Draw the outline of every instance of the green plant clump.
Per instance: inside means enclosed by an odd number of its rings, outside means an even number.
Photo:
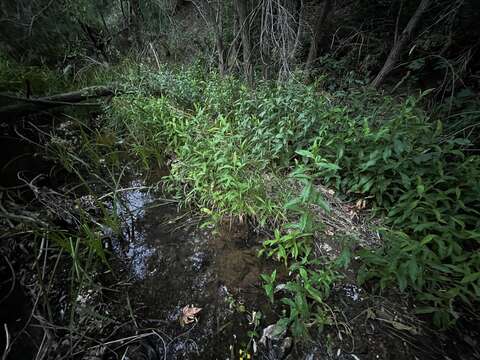
[[[417,105],[418,99],[411,97],[401,102],[362,89],[327,93],[321,90],[321,83],[306,85],[293,79],[284,83],[259,83],[253,91],[232,78],[200,73],[195,69],[180,72],[166,71],[147,76],[141,68],[137,75],[143,79],[142,87],[153,91],[117,97],[109,109],[111,124],[144,164],[166,161],[172,165],[168,182],[185,203],[195,205],[218,218],[225,216],[247,216],[262,223],[270,222],[280,228],[289,217],[300,217],[297,227],[306,229],[313,220],[303,210],[316,201],[309,199],[304,205],[296,200],[287,205],[288,199],[297,199],[287,173],[307,172],[311,182],[320,181],[334,187],[351,198],[362,198],[384,218],[384,246],[376,251],[361,251],[364,266],[359,278],[363,281],[379,277],[381,288],[395,281],[402,291],[412,291],[420,303],[419,312],[432,312],[438,325],[445,326],[458,315],[459,305],[473,307],[479,296],[480,267],[479,252],[480,156],[464,152],[471,144],[465,139],[444,136],[441,123],[432,121]],[[278,255],[285,262],[289,255],[282,252],[298,249],[312,231],[296,228],[277,234]]]
[[[410,288],[423,306],[417,308],[418,313],[432,313],[436,324],[442,327],[448,326],[458,315],[458,306],[462,304],[473,308],[480,295],[480,264],[478,254],[480,238],[480,157],[476,155],[467,156],[464,151],[471,145],[467,140],[459,138],[446,138],[442,133],[442,122],[432,123],[424,114],[418,111],[415,99],[411,98],[387,111],[386,107],[374,108],[373,115],[366,115],[363,111],[355,116],[351,113],[341,121],[327,122],[319,130],[320,134],[308,148],[302,152],[304,160],[319,176],[345,193],[369,200],[376,211],[385,217],[383,232],[386,245],[376,251],[365,250],[360,253],[365,264],[359,276],[361,282],[379,277],[382,289],[395,281],[402,291]]]

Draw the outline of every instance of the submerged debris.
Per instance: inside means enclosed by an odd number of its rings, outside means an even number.
[[[191,323],[195,321],[197,321],[197,315],[202,309],[203,308],[199,308],[192,306],[194,305],[185,305],[187,306],[183,307],[179,319],[181,325],[184,326]]]

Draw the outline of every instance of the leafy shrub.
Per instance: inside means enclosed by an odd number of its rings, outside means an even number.
[[[160,161],[169,158],[172,164],[169,182],[184,200],[220,217],[224,215],[250,216],[262,221],[282,222],[289,216],[298,218],[295,229],[281,231],[268,243],[270,256],[278,256],[284,260],[298,258],[287,253],[307,239],[312,222],[307,210],[314,201],[308,182],[319,178],[348,196],[365,198],[378,214],[384,215],[384,230],[385,246],[375,252],[365,251],[361,253],[365,265],[360,280],[379,278],[382,288],[395,281],[402,290],[410,290],[424,306],[418,311],[434,313],[435,322],[444,327],[458,314],[460,304],[473,306],[479,295],[480,267],[477,253],[479,240],[480,168],[478,155],[466,156],[463,150],[470,145],[467,140],[444,136],[441,122],[434,123],[420,110],[415,97],[399,101],[364,90],[352,89],[328,94],[316,89],[319,84],[305,85],[293,79],[283,84],[261,83],[252,91],[236,80],[199,72],[194,69],[180,72],[165,71],[149,76],[140,71],[149,91],[117,98],[110,109],[112,125],[120,128],[133,153],[140,156],[146,164],[153,159]],[[310,174],[304,184],[303,201],[296,198],[285,174],[292,172]]]
[[[401,290],[411,287],[415,292],[417,299],[427,305],[416,309],[421,313],[433,313],[435,323],[439,326],[446,326],[457,317],[459,303],[473,307],[480,296],[480,260],[478,253],[480,238],[480,190],[479,186],[480,170],[480,157],[465,158],[459,150],[455,150],[455,144],[451,142],[424,154],[423,159],[428,159],[428,165],[419,160],[419,170],[414,178],[402,185],[402,192],[395,205],[391,206],[387,214],[387,223],[398,231],[384,230],[385,235],[388,241],[385,248],[375,253],[362,252],[364,259],[374,266],[366,266],[361,274],[362,281],[380,275],[382,287],[386,286],[389,280],[397,281]]]
[[[401,290],[411,289],[419,300],[426,305],[417,310],[423,313],[433,313],[437,325],[446,326],[456,317],[459,304],[472,306],[479,296],[478,280],[480,265],[476,254],[480,238],[479,228],[480,192],[480,156],[465,156],[462,149],[469,146],[469,142],[463,139],[443,140],[441,123],[431,123],[425,115],[419,112],[414,98],[399,104],[391,104],[394,111],[380,111],[375,107],[368,117],[363,112],[356,116],[345,111],[346,119],[342,122],[335,120],[325,124],[319,130],[319,135],[308,148],[299,152],[307,165],[320,176],[344,192],[369,199],[376,211],[385,214],[385,247],[376,252],[365,251],[361,253],[366,264],[360,277],[362,281],[377,277],[381,279],[380,284],[383,288],[393,281],[397,282]]]
[[[311,244],[305,243],[299,244],[301,255],[297,255],[298,248],[293,247],[284,247],[284,242],[281,238],[279,241],[274,240],[269,244],[264,244],[278,254],[285,252],[285,256],[292,259],[291,265],[287,266],[289,277],[286,282],[275,286],[276,278],[276,270],[270,275],[262,274],[263,286],[271,302],[274,303],[275,293],[282,293],[280,301],[286,308],[283,315],[276,324],[276,330],[280,333],[289,329],[296,338],[304,340],[309,337],[309,328],[313,327],[322,332],[323,326],[331,323],[329,306],[325,302],[329,296],[332,285],[340,276],[335,270],[334,264],[316,259],[311,255]],[[287,234],[284,239],[291,239]],[[277,230],[276,238],[280,234]],[[284,250],[280,250],[283,246]]]
[[[125,135],[128,143],[137,144],[132,150],[136,155],[140,155],[144,163],[148,163],[152,157],[159,158],[161,154],[172,159],[170,175],[168,179],[172,189],[183,190],[183,193],[179,194],[186,203],[192,203],[219,217],[223,215],[251,216],[260,220],[282,216],[274,200],[266,195],[267,190],[264,178],[268,160],[257,157],[252,149],[253,143],[236,129],[234,120],[223,115],[213,115],[208,108],[197,106],[192,114],[179,109],[173,101],[167,98],[125,98],[117,99],[112,108],[114,117],[123,119]]]

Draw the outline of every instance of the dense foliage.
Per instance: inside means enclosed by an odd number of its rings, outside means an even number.
[[[480,194],[479,180],[480,158],[476,155],[464,155],[470,144],[468,140],[443,135],[441,121],[433,121],[416,105],[421,98],[399,101],[352,89],[348,92],[328,93],[313,85],[305,85],[295,80],[282,84],[263,83],[252,91],[234,79],[220,79],[215,75],[200,76],[194,71],[176,74],[165,71],[149,75],[150,88],[165,95],[160,98],[146,94],[119,96],[109,109],[112,123],[131,146],[131,151],[146,163],[153,159],[171,162],[170,182],[173,189],[181,189],[180,198],[219,218],[224,215],[254,218],[262,223],[276,219],[273,223],[281,227],[274,237],[278,240],[265,244],[282,253],[274,255],[283,261],[299,259],[309,251],[302,244],[312,233],[311,220],[300,216],[300,224],[293,233],[284,225],[298,212],[300,200],[295,200],[297,193],[291,190],[295,177],[305,179],[303,201],[314,204],[321,200],[311,194],[311,184],[319,181],[331,185],[351,198],[363,198],[384,218],[382,233],[386,245],[373,252],[365,250],[360,253],[365,263],[360,279],[380,278],[382,288],[394,282],[403,290],[411,290],[425,306],[417,308],[419,313],[434,313],[437,324],[445,326],[462,311],[461,305],[473,307],[478,298],[479,284],[478,234]]]

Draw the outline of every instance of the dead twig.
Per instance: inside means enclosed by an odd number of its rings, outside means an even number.
[[[2,356],[2,360],[6,360],[9,352],[10,352],[10,346],[11,348],[10,339],[10,335],[8,329],[8,327],[6,323],[4,323],[5,339],[5,348]]]

